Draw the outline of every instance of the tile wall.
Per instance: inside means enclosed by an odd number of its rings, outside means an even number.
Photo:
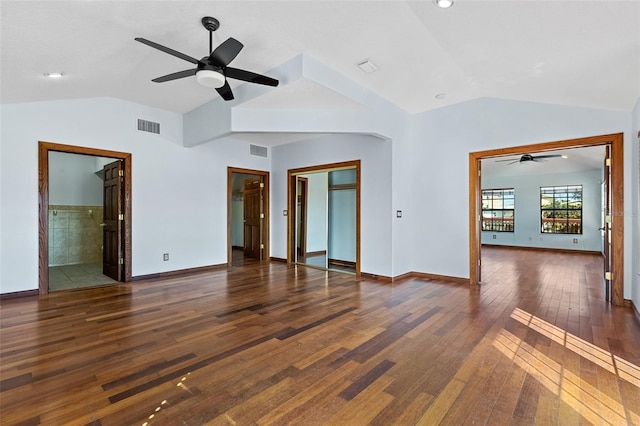
[[[85,263],[102,263],[102,229],[99,225],[103,222],[103,206],[79,206],[49,205],[49,266],[55,266]]]

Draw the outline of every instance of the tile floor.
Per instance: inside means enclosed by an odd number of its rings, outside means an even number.
[[[118,282],[102,274],[102,263],[80,264],[49,267],[49,291],[55,291],[109,284]]]

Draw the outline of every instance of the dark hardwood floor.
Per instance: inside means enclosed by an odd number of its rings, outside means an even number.
[[[511,249],[483,248],[483,286],[477,287],[423,279],[407,279],[390,284],[276,262],[260,263],[245,260],[242,267],[123,285],[63,291],[46,296],[1,300],[0,416],[2,425],[31,424],[156,425],[257,425],[278,424],[310,425],[557,424],[640,424],[640,326],[629,308],[614,307],[603,302],[601,286],[601,257],[589,254],[563,254]]]

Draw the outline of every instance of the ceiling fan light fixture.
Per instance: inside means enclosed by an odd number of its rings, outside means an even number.
[[[196,79],[199,84],[206,87],[211,88],[220,88],[224,85],[226,80],[224,75],[217,71],[211,70],[200,70],[196,72]]]
[[[434,0],[434,3],[439,7],[445,9],[451,7],[454,3],[454,1],[452,0]]]
[[[58,79],[63,77],[64,73],[62,72],[53,72],[49,73],[43,73],[44,77],[52,79]]]

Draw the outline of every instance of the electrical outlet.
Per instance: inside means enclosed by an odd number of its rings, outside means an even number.
[[[492,236],[493,239],[496,239],[497,237],[494,233]]]
[[[578,244],[578,239],[576,238],[574,238],[573,241],[574,244]]]
[[[163,261],[168,261],[169,259],[169,253],[164,253],[163,256]]]

